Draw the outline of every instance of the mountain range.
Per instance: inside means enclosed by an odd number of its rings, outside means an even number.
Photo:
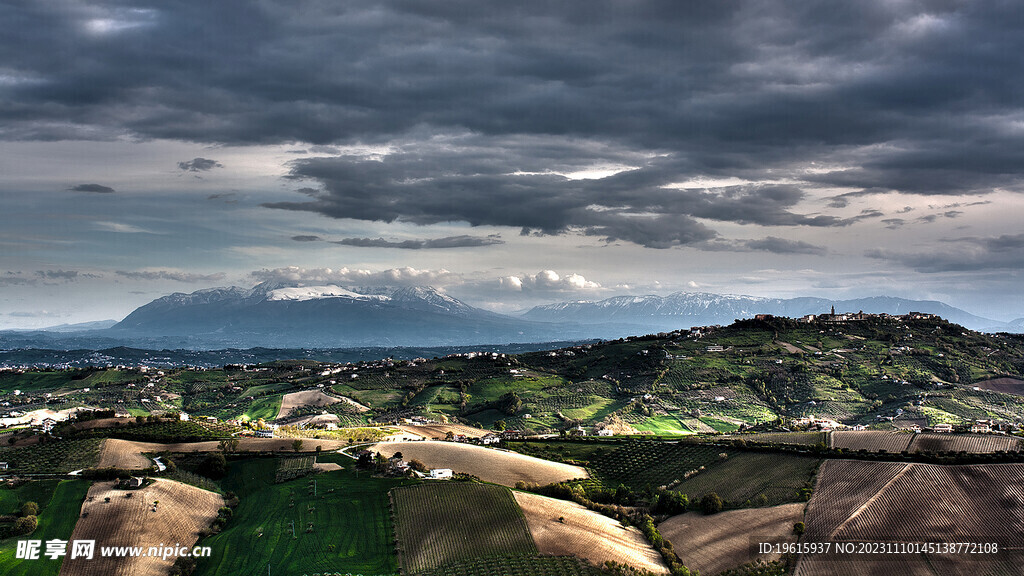
[[[429,346],[457,346],[616,338],[714,324],[726,325],[757,314],[796,317],[830,311],[902,314],[912,311],[937,314],[950,321],[978,331],[1024,331],[1024,320],[1003,323],[971,314],[938,301],[918,301],[884,296],[840,301],[808,297],[784,299],[682,292],[669,295],[618,296],[598,301],[574,301],[538,306],[513,317],[476,308],[433,288],[420,286],[398,288],[325,286],[304,286],[264,283],[249,289],[236,287],[204,289],[191,293],[174,293],[141,306],[119,322],[63,326],[41,331],[0,332],[0,348],[100,349],[118,346],[202,350],[229,348],[313,348]]]

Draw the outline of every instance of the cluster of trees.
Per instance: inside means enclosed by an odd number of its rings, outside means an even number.
[[[0,525],[0,538],[30,534],[37,528],[40,509],[37,503],[29,501],[22,504],[18,516],[12,524],[5,524]]]

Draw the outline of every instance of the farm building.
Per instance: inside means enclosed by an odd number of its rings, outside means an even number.
[[[497,444],[500,443],[501,438],[494,434],[487,434],[481,438],[481,443],[485,445]]]
[[[933,429],[934,432],[949,433],[953,431],[952,425],[947,423],[942,423],[934,426]]]
[[[255,436],[259,438],[273,438],[273,430],[267,429],[263,429],[255,431]]]
[[[428,478],[433,479],[448,479],[452,478],[453,473],[452,469],[440,468],[438,469],[433,469],[429,471]]]

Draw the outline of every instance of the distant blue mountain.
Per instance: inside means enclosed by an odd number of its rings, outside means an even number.
[[[577,301],[537,306],[520,317],[540,322],[566,322],[595,325],[613,323],[642,326],[649,330],[659,331],[700,325],[731,324],[735,319],[750,318],[757,314],[770,314],[778,316],[795,317],[829,312],[833,306],[838,313],[855,312],[902,314],[913,311],[940,315],[947,320],[975,330],[983,330],[1004,324],[997,321],[980,317],[937,301],[921,301],[882,296],[847,300],[832,300],[808,297],[788,299],[766,298],[749,296],[678,292],[667,296],[619,296],[597,301]]]

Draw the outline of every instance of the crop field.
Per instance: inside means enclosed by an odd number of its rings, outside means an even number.
[[[78,433],[77,437],[110,437],[128,440],[151,442],[182,442],[189,441],[196,442],[221,438],[230,437],[232,432],[237,432],[239,428],[225,425],[211,426],[201,422],[173,420],[163,420],[158,422],[138,424],[133,423],[125,426],[103,429],[84,430]]]
[[[218,509],[223,506],[223,498],[218,494],[169,480],[158,479],[153,484],[138,490],[122,490],[114,488],[115,482],[96,482],[88,491],[89,499],[81,505],[81,515],[71,536],[71,540],[95,540],[97,548],[104,546],[141,546],[145,548],[177,543],[189,547],[197,541],[199,531],[208,527],[217,516]],[[164,576],[174,562],[174,558],[164,559],[160,557],[103,557],[97,554],[95,558],[65,558],[60,576],[88,576],[99,574],[118,576]]]
[[[511,487],[520,481],[532,484],[544,485],[573,479],[590,477],[582,467],[547,461],[512,452],[453,442],[433,441],[414,441],[410,442],[388,442],[376,444],[368,448],[389,457],[401,451],[405,460],[417,459],[430,468],[449,468],[456,472],[471,474],[483,480]]]
[[[897,454],[907,450],[914,437],[912,433],[868,430],[863,431],[836,431],[831,434],[831,447],[844,449],[853,451],[864,450],[871,452],[878,452],[883,451]]]
[[[300,408],[313,406],[318,407],[328,406],[341,401],[340,399],[326,394],[321,389],[314,389],[286,394],[281,398],[279,409],[275,417],[282,418],[291,414],[293,410]]]
[[[20,447],[8,448],[0,448],[0,461],[8,461],[9,473],[35,474],[42,473],[65,473],[95,466],[99,460],[101,439],[83,439],[79,440],[60,440]]]
[[[613,519],[585,508],[575,503],[526,492],[516,491],[514,495],[525,516],[531,534],[541,554],[550,555],[570,555],[582,558],[597,566],[603,565],[605,561],[612,561],[656,573],[668,573],[667,569],[659,553],[652,548],[640,531],[633,527],[624,527]]]
[[[607,576],[603,572],[574,557],[566,556],[510,556],[506,557],[479,558],[447,565],[434,569],[420,572],[415,576]]]
[[[214,555],[199,562],[195,576],[248,576],[266,574],[269,566],[272,574],[354,573],[371,574],[393,574],[399,571],[393,543],[394,537],[387,494],[390,489],[408,484],[410,480],[374,478],[367,474],[356,476],[350,469],[338,470],[277,484],[275,478],[277,463],[273,458],[231,461],[227,475],[221,482],[222,488],[236,493],[241,501],[223,532],[203,540],[200,545],[211,546]],[[333,457],[325,455],[320,458],[327,461]],[[348,458],[337,456],[344,461],[353,462]]]
[[[999,451],[1017,451],[1019,447],[1019,439],[1010,436],[990,435],[929,433],[916,434],[909,447],[909,452],[954,452],[981,453],[991,453]]]
[[[537,550],[521,510],[507,488],[492,485],[450,482],[436,482],[397,489],[391,492],[400,560],[403,570],[413,573],[439,567],[445,564],[481,557],[537,554]]]
[[[973,542],[998,543],[1000,553],[983,557],[964,554],[950,555],[904,556],[898,561],[915,564],[908,573],[937,574],[1019,574],[1024,535],[1020,528],[1024,523],[1024,464],[1006,464],[953,466],[846,461],[829,461],[823,466],[815,492],[808,507],[806,541],[857,542]],[[819,558],[805,557],[798,562],[796,574],[806,576],[836,573],[843,560],[831,554]]]
[[[682,482],[673,490],[686,494],[692,499],[699,498],[708,493],[715,492],[731,506],[766,506],[794,502],[800,500],[800,491],[811,478],[821,460],[813,457],[764,453],[742,452],[733,455]]]
[[[648,485],[655,487],[683,481],[688,473],[692,473],[702,467],[709,467],[719,462],[721,454],[731,455],[729,451],[717,447],[681,442],[673,443],[654,441],[631,441],[614,448],[610,447],[600,450],[590,461],[591,467],[612,486],[622,483],[638,489]]]
[[[702,574],[716,574],[759,559],[768,562],[780,559],[780,554],[758,554],[756,542],[786,543],[798,541],[793,529],[795,523],[803,521],[804,503],[792,503],[768,508],[733,510],[707,516],[698,512],[690,512],[674,516],[658,525],[660,534],[672,543],[683,564],[692,570],[697,569]]]
[[[828,445],[829,441],[829,433],[825,432],[778,432],[774,433],[740,434],[727,437],[729,439],[741,439],[751,443],[780,444],[787,444],[809,446],[820,444]]]
[[[68,541],[74,529],[83,500],[89,487],[89,483],[82,480],[56,480],[30,483],[18,489],[19,495],[27,501],[35,501],[41,508],[36,529],[30,537],[44,541],[56,539]],[[42,554],[39,560],[23,560],[15,558],[17,541],[26,537],[12,537],[0,541],[0,576],[56,576],[61,567],[61,559],[52,560]],[[10,502],[6,498],[3,505],[6,508]],[[7,490],[0,490],[0,493],[7,493]]]

